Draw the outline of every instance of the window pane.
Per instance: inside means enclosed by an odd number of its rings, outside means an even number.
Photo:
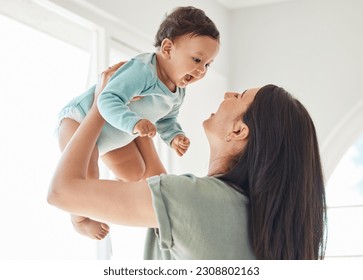
[[[362,221],[363,217],[363,135],[348,150],[342,158],[328,182],[326,190],[328,210],[328,241],[326,255],[328,257],[346,257],[363,258],[363,242],[360,240],[363,235],[363,225]]]
[[[68,214],[48,205],[46,201],[47,190],[51,177],[60,154],[55,133],[58,112],[63,105],[76,95],[84,91],[86,86],[90,59],[90,54],[85,51],[8,18],[0,15],[0,32],[1,36],[0,69],[1,96],[0,109],[0,122],[3,133],[0,148],[0,159],[1,169],[0,184],[1,188],[0,203],[0,218],[3,229],[0,234],[0,259],[96,259],[95,241],[86,238],[76,233],[71,224]]]
[[[337,166],[334,172],[328,182],[326,190],[327,194],[327,202],[330,207],[334,206],[355,205],[363,205],[363,136],[361,136],[355,144],[350,147]]]
[[[143,259],[143,250],[145,238],[146,229],[142,228],[134,227],[127,227],[115,225],[111,225],[110,234],[110,239],[112,247],[112,254],[111,259],[118,259],[139,260]],[[136,51],[129,49],[117,42],[111,42],[112,46],[110,50],[109,64],[112,65],[118,62],[122,61],[126,61],[138,54],[136,52]],[[114,179],[114,175],[110,171],[110,177]]]
[[[361,207],[353,207],[331,208],[328,211],[328,240],[326,254],[329,257],[335,256],[358,257],[363,257],[363,244],[362,240],[363,232],[363,225],[362,221],[363,213],[363,206]]]

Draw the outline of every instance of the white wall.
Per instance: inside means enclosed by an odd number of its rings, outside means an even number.
[[[357,0],[325,0],[303,1],[295,1],[240,9],[233,12],[231,18],[231,34],[232,38],[230,62],[231,62],[230,88],[237,90],[272,83],[282,86],[302,101],[310,112],[315,122],[319,138],[326,177],[328,178],[342,155],[346,150],[363,131],[363,90],[362,86],[363,70],[363,1]]]

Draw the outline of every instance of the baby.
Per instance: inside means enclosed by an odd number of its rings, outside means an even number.
[[[99,110],[106,122],[98,139],[97,144],[89,163],[88,174],[90,178],[99,178],[98,160],[99,155],[119,180],[128,181],[138,181],[153,175],[157,175],[162,172],[153,168],[159,159],[154,148],[144,137],[153,137],[158,133],[163,141],[174,149],[180,157],[187,151],[190,143],[177,120],[178,113],[184,99],[186,86],[204,77],[208,68],[218,53],[219,49],[219,32],[214,24],[205,14],[202,10],[192,7],[178,7],[168,14],[160,26],[155,38],[156,53],[142,53],[130,60],[116,71],[98,97],[97,104]],[[96,85],[71,101],[60,111],[59,142],[62,151],[94,102]],[[76,230],[82,234],[95,239],[103,239],[107,234],[109,229],[107,225],[89,218],[72,215],[72,222]]]

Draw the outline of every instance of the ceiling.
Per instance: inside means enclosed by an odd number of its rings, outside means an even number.
[[[237,9],[245,7],[261,5],[268,4],[276,3],[280,2],[297,1],[295,0],[215,0],[225,7],[229,9]]]

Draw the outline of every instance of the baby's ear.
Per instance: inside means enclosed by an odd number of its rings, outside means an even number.
[[[167,38],[163,39],[163,40],[161,44],[160,51],[163,56],[168,59],[171,57],[171,51],[173,47],[173,42],[169,39]]]

